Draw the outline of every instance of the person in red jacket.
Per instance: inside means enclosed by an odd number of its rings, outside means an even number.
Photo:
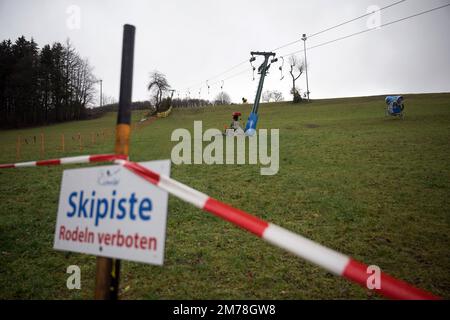
[[[239,112],[234,112],[232,115],[232,119],[233,119],[230,126],[230,129],[233,129],[235,131],[239,129],[243,130],[241,126],[239,121],[241,116],[241,113]]]

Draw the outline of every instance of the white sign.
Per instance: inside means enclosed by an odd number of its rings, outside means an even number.
[[[54,249],[84,253],[160,265],[163,264],[164,254],[168,199],[168,194],[121,166],[113,165],[80,169],[65,170],[63,175],[54,241]],[[169,176],[170,172],[170,160],[165,160],[140,163],[145,167],[161,174]]]

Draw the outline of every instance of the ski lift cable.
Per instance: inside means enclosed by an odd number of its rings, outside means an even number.
[[[255,71],[256,69],[254,65],[253,66],[253,62],[257,59],[252,55],[251,59],[249,61],[252,68],[252,72],[253,82],[255,79]]]
[[[281,74],[280,79],[281,82],[284,78],[283,70],[284,64],[284,57],[281,56],[280,58],[282,59],[282,62],[279,68]]]
[[[311,38],[319,35],[332,30],[361,19],[369,16],[375,13],[375,11],[373,11],[357,17],[343,22],[339,24],[333,26],[322,30],[312,34],[307,38]],[[274,49],[271,51],[276,51],[287,47],[300,42],[302,41],[302,39],[298,39],[298,40],[293,41],[281,46]],[[384,10],[400,4],[408,0],[401,0],[386,6],[379,9],[380,12]]]
[[[214,86],[214,85],[222,83],[220,88],[222,92],[223,90],[224,82],[231,79],[238,77],[251,71],[251,69],[247,68],[237,73],[231,75],[227,77],[222,80],[217,81],[211,84],[210,85],[210,86]]]
[[[246,60],[244,61],[243,61],[220,73],[214,76],[209,78],[209,80],[210,80],[220,77],[220,76],[229,72],[235,69],[236,69],[241,66],[247,62],[247,60]]]
[[[399,19],[380,25],[379,27],[367,29],[345,36],[336,39],[321,43],[317,45],[307,48],[309,50],[324,46],[330,44],[362,34],[397,23],[419,16],[448,7],[450,4],[447,4],[417,13],[416,14]],[[216,77],[222,74],[224,74],[248,62],[248,59],[238,64],[217,75]],[[302,49],[297,51],[296,51],[283,55],[282,57],[286,58],[305,51]],[[380,9],[386,9],[403,2],[408,0],[402,0]],[[309,38],[320,33],[324,33],[326,29],[310,36]],[[296,41],[292,43],[295,43],[301,41],[300,39]],[[350,20],[346,22],[350,24]],[[195,85],[190,87],[196,87]],[[213,79],[214,77],[208,78]],[[368,14],[373,14],[372,12]],[[275,49],[271,51],[276,51]],[[356,18],[351,20],[358,19]],[[334,27],[327,29],[331,29],[330,30]],[[203,82],[198,83],[202,84]]]
[[[227,73],[241,66],[246,63],[247,63],[247,60],[244,61],[239,63],[235,65],[220,73],[208,78],[208,81],[217,78],[222,75]],[[204,82],[205,81],[201,81],[185,88],[194,88],[199,86],[203,84]]]
[[[314,37],[321,34],[334,29],[345,25],[350,23],[361,19],[369,16],[375,13],[377,11],[372,11],[360,16],[331,27],[315,33],[309,36],[308,38]],[[400,4],[408,0],[401,0],[386,6],[379,9],[380,12],[384,10]]]
[[[239,72],[228,77],[223,79],[223,80],[215,82],[214,84],[218,83],[222,81],[226,81],[241,75],[242,74],[246,73],[251,69],[247,68],[246,69]]]
[[[306,48],[309,50],[317,48],[343,40],[362,34],[370,32],[385,27],[404,21],[423,15],[428,13],[442,9],[446,7],[450,6],[450,3],[424,11],[399,19],[389,22],[373,28],[367,29],[354,33],[328,41]],[[285,55],[282,57],[289,57],[299,53],[304,52],[304,49],[302,49]]]
[[[372,15],[376,11],[371,12],[343,22],[334,26],[325,29],[317,32],[309,36],[308,38],[311,38],[318,35],[332,30],[350,23],[361,19],[368,16]],[[246,63],[246,61],[243,61],[238,64],[230,68],[215,76],[209,78],[210,80],[215,78],[232,70],[233,70]],[[282,49],[302,41],[303,40],[299,39],[288,43],[276,48],[271,50],[272,52],[275,51]],[[387,9],[395,6],[407,1],[408,0],[401,0],[396,2],[389,5],[383,7],[379,9],[380,12]]]
[[[370,12],[352,19],[348,20],[336,25],[317,32],[309,36],[309,38],[319,35],[337,28],[350,23],[371,15],[375,12]],[[213,76],[208,78],[208,80],[212,80],[237,68],[248,62],[245,60],[229,68],[224,71]],[[297,40],[293,41],[278,47],[270,51],[276,51],[287,47],[302,41],[301,38]],[[380,11],[387,9],[400,4],[408,0],[401,0],[381,8],[380,7]],[[204,82],[202,82],[198,82],[188,88],[200,86]]]

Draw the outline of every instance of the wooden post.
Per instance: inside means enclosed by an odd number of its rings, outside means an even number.
[[[62,151],[64,154],[65,150],[65,137],[63,132],[61,135],[61,145]]]
[[[21,136],[19,135],[17,136],[16,147],[16,159],[19,160],[20,160],[21,156]]]
[[[129,141],[131,130],[130,126],[131,118],[131,107],[133,66],[134,50],[135,26],[128,25],[124,25],[123,36],[121,76],[119,102],[119,106],[116,129],[115,150],[116,154],[128,155],[129,151]],[[101,257],[97,257],[96,283],[95,294],[95,299],[107,300],[105,299],[117,300],[119,288],[120,270],[120,260]]]
[[[79,146],[80,152],[83,151],[82,141],[82,137],[81,133],[78,133]]]
[[[40,147],[41,155],[42,160],[45,156],[45,138],[44,133],[41,133],[41,149]]]

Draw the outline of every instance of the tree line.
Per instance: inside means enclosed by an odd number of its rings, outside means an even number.
[[[157,70],[153,70],[149,75],[149,80],[147,85],[147,89],[150,94],[150,100],[156,112],[166,111],[171,106],[175,108],[191,108],[207,106],[227,105],[232,103],[230,97],[226,92],[220,92],[212,101],[201,99],[200,96],[200,90],[198,99],[190,97],[190,91],[185,98],[180,98],[179,92],[177,95],[179,97],[174,100],[173,95],[175,91],[171,87],[165,74]],[[303,75],[306,68],[306,65],[304,61],[296,56],[290,56],[287,62],[289,66],[289,74],[292,80],[292,86],[290,91],[293,103],[299,103],[303,101],[300,89],[296,85],[298,79]],[[266,90],[262,96],[262,102],[277,102],[284,101],[284,96],[279,90]],[[281,81],[284,78],[282,68],[281,66],[280,68],[282,75]],[[242,103],[247,103],[247,99],[242,98]],[[305,98],[307,93],[304,93]]]
[[[172,99],[171,104],[174,108],[192,108],[210,106],[214,106],[227,105],[231,104],[231,99],[228,93],[222,92],[217,94],[213,100],[209,100],[193,98],[188,97],[184,98],[180,98]]]
[[[93,108],[88,110],[88,118],[92,119],[93,118],[97,118],[103,116],[105,113],[110,112],[117,112],[118,110],[118,102],[108,102],[108,103],[103,105],[103,106]],[[155,110],[154,106],[151,105],[150,101],[136,101],[131,103],[130,110],[134,111],[139,110],[143,110],[148,111],[150,115],[151,114],[156,113]]]
[[[87,108],[94,100],[96,78],[93,73],[93,69],[87,59],[83,59],[67,39],[65,44],[58,43],[48,44],[39,49],[38,45],[33,39],[28,40],[22,35],[14,43],[10,40],[5,40],[0,43],[0,127],[20,127],[47,124],[66,121],[86,119],[88,115]]]
[[[149,75],[149,80],[147,88],[150,94],[150,99],[153,106],[154,106],[155,112],[163,112],[167,110],[172,106],[174,108],[192,108],[209,106],[226,105],[231,103],[231,97],[225,92],[219,93],[212,101],[204,99],[187,96],[184,98],[180,98],[178,93],[177,98],[173,98],[175,90],[172,89],[165,74],[157,70],[153,70]]]

